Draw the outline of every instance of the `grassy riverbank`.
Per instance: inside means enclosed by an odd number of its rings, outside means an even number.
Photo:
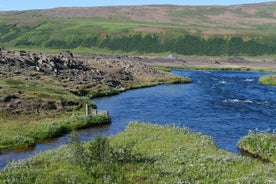
[[[14,119],[9,121],[5,120],[0,122],[1,129],[0,132],[0,151],[8,148],[23,147],[33,146],[39,141],[51,138],[58,137],[73,130],[76,130],[104,124],[110,123],[110,118],[106,116],[92,115],[86,116],[77,111],[73,113],[63,113],[54,115],[40,116],[37,118],[32,117],[27,120],[26,116],[19,115],[17,120]]]
[[[259,82],[262,84],[267,85],[276,86],[276,74],[270,74],[272,75],[267,75],[259,78]]]
[[[84,144],[80,143],[75,135],[72,136],[70,145],[53,150],[41,153],[26,160],[10,163],[9,166],[0,172],[0,183],[276,183],[276,168],[274,164],[266,163],[251,158],[238,156],[217,148],[211,138],[198,133],[192,133],[188,129],[171,126],[167,127],[156,125],[140,123],[133,123],[128,125],[124,132],[111,138],[97,138],[93,141]]]
[[[8,54],[6,58],[10,57],[9,62],[3,60],[0,73],[2,77],[0,80],[0,152],[5,149],[18,147],[33,146],[37,141],[50,138],[57,137],[72,130],[78,129],[109,123],[110,119],[104,116],[94,116],[85,117],[85,104],[89,104],[90,108],[97,108],[91,101],[92,98],[117,94],[125,90],[162,84],[173,83],[185,83],[192,81],[187,78],[182,78],[169,73],[155,70],[148,66],[137,62],[133,63],[126,61],[119,62],[108,58],[97,64],[88,61],[89,64],[81,66],[92,73],[87,75],[87,71],[82,71],[78,69],[64,69],[59,73],[55,74],[34,70],[35,62],[30,64],[32,58],[30,57],[28,61],[21,57],[14,59],[12,54]],[[135,71],[127,71],[121,68],[133,64],[130,68]],[[85,75],[96,77],[88,80]],[[80,73],[69,75],[64,75],[78,71]],[[78,81],[72,77],[79,77]],[[14,61],[19,63],[12,64]],[[82,64],[82,61],[77,62]]]
[[[178,70],[178,69],[181,70],[181,69],[186,70],[221,70],[238,71],[247,71],[264,72],[270,72],[275,70],[261,68],[257,68],[243,67],[217,67],[199,66],[165,66],[155,65],[154,67],[159,70],[166,71],[168,72],[175,69]]]
[[[91,103],[89,98],[83,97],[78,97],[59,85],[54,83],[54,81],[47,81],[45,76],[44,79],[30,81],[19,78],[14,78],[0,79],[1,88],[0,89],[1,98],[0,129],[0,151],[4,149],[25,146],[33,146],[37,141],[50,138],[57,137],[72,130],[78,129],[110,122],[109,118],[104,116],[92,116],[85,117],[84,103],[90,104],[91,108],[96,106]],[[9,107],[9,111],[5,109]]]
[[[109,117],[92,115],[88,117],[85,117],[84,103],[88,103],[91,107],[95,108],[95,104],[92,104],[90,98],[86,97],[80,97],[73,94],[53,81],[49,83],[42,79],[38,81],[26,81],[19,79],[1,79],[0,82],[1,86],[0,90],[3,103],[10,103],[10,106],[16,106],[14,112],[6,111],[2,109],[0,115],[0,151],[6,149],[11,148],[31,146],[35,145],[37,141],[60,136],[73,130],[90,127],[97,125],[105,124],[110,122]],[[191,80],[187,78],[182,78],[171,75],[167,75],[168,78],[148,79],[144,79],[136,80],[126,85],[126,89],[132,89],[170,83],[184,83],[191,82]],[[97,97],[117,94],[121,92],[115,88],[101,86],[103,87],[93,88],[88,93],[90,97]],[[41,106],[47,106],[56,108],[55,103],[60,101],[67,101],[74,104],[63,109],[45,110],[38,112]],[[12,99],[18,100],[15,103]],[[26,105],[21,107],[18,104]]]
[[[276,134],[271,134],[263,132],[256,132],[250,131],[248,136],[245,137],[240,140],[238,145],[239,149],[265,161],[273,162],[276,163]]]

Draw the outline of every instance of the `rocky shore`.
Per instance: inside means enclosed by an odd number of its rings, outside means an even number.
[[[39,98],[40,94],[36,94],[31,97],[27,97],[26,93],[23,89],[28,85],[33,84],[49,85],[64,89],[68,91],[73,95],[94,97],[116,93],[138,86],[149,85],[163,83],[167,80],[172,79],[177,79],[177,77],[170,74],[159,71],[148,65],[142,62],[140,57],[116,56],[108,56],[102,55],[85,57],[75,56],[69,51],[62,52],[57,54],[50,54],[21,51],[11,51],[0,48],[0,80],[6,84],[9,88],[0,86],[0,111],[16,113],[20,112],[29,113],[39,113],[45,111],[54,111],[71,110],[80,108],[82,104],[78,101],[63,99],[51,99],[51,95],[46,98]],[[19,83],[22,82],[22,84],[15,86],[11,83]]]

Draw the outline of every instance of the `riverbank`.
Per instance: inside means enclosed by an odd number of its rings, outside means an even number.
[[[173,126],[162,126],[150,124],[138,123],[132,123],[126,127],[125,132],[109,138],[96,138],[94,141],[82,144],[78,142],[77,137],[71,136],[71,144],[57,149],[44,152],[25,160],[10,163],[9,166],[0,172],[0,183],[42,183],[101,183],[105,182],[112,183],[276,183],[276,178],[275,174],[276,170],[275,165],[246,157],[242,157],[217,148],[211,137],[206,136],[199,133],[190,132],[187,128],[180,128]]]
[[[116,94],[126,90],[136,88],[168,83],[181,83],[192,82],[187,78],[182,78],[166,72],[159,71],[139,61],[139,58],[131,58],[118,56],[114,57],[92,56],[88,58],[82,58],[76,57],[69,51],[53,54],[38,53],[23,51],[12,51],[0,49],[0,130],[0,151],[4,149],[25,146],[33,146],[38,140],[56,137],[66,132],[96,124],[108,123],[109,119],[93,116],[92,123],[90,118],[86,119],[81,118],[85,113],[85,105],[88,104],[92,109],[97,107],[91,102],[91,98]],[[97,118],[97,122],[93,121]],[[98,120],[103,118],[103,121]]]
[[[176,69],[189,69],[212,70],[233,70],[256,71],[264,71],[271,72],[276,71],[276,60],[271,58],[257,58],[235,57],[208,57],[186,56],[181,56],[173,58],[168,58],[162,57],[164,58],[153,57],[149,58],[145,57],[142,61],[147,64],[155,66],[159,66],[159,68]]]

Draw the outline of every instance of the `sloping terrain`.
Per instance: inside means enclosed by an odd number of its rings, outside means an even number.
[[[276,2],[244,5],[228,6],[187,6],[165,5],[125,6],[103,7],[91,7],[81,8],[77,7],[67,8],[59,8],[43,10],[16,11],[10,12],[0,12],[0,47],[45,51],[45,49],[57,50],[74,49],[74,52],[89,53],[96,53],[95,49],[102,53],[115,51],[120,54],[128,52],[141,53],[162,53],[166,52],[175,53],[183,55],[207,55],[212,56],[227,55],[231,56],[244,55],[256,56],[257,55],[274,55],[276,52]]]
[[[97,22],[99,24],[104,20],[98,29],[102,29],[105,31],[113,31],[107,29],[108,25],[115,24],[122,25],[122,28],[116,27],[114,31],[127,29],[134,30],[140,30],[154,32],[166,31],[176,29],[184,29],[188,32],[193,33],[197,32],[205,34],[239,34],[243,33],[266,34],[275,34],[276,16],[276,1],[273,2],[230,6],[186,6],[164,5],[130,6],[104,7],[94,7],[80,8],[76,7],[68,8],[59,8],[44,10],[18,11],[16,12],[0,12],[0,18],[1,22],[19,24],[43,24],[43,21],[57,20],[63,20],[64,25],[69,24],[65,27],[72,29],[83,28],[88,28],[90,31],[94,29],[93,23]],[[50,23],[47,28],[55,28]],[[44,28],[39,26],[35,29],[42,29]],[[80,23],[75,22],[76,20],[81,21]],[[87,21],[87,25],[83,23]]]

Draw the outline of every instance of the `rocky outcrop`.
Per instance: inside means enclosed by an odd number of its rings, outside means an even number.
[[[33,81],[41,83],[46,79],[52,81],[55,85],[59,85],[71,92],[78,95],[86,95],[92,90],[96,91],[102,88],[105,89],[115,89],[118,91],[122,91],[133,81],[139,82],[138,78],[153,78],[164,77],[162,72],[157,71],[151,67],[141,62],[139,57],[117,56],[107,56],[103,55],[95,56],[90,56],[87,58],[74,57],[72,53],[68,51],[62,52],[56,55],[50,54],[21,51],[11,51],[3,49],[0,49],[0,79],[12,79],[24,81]],[[50,99],[25,99],[23,93],[18,89],[14,92],[8,92],[0,88],[0,111],[6,111],[16,113],[20,112],[35,113],[64,110],[72,110],[80,107],[81,104],[68,100],[61,99],[54,101]]]
[[[10,51],[1,49],[0,52],[0,77],[12,77],[17,75],[21,75],[29,79],[39,78],[39,76],[48,75],[53,76],[55,79],[64,83],[69,82],[73,84],[70,88],[74,86],[79,88],[84,87],[93,87],[100,83],[100,84],[110,77],[109,74],[97,69],[92,66],[87,66],[81,61],[74,58],[72,53],[68,51],[66,52],[62,52],[57,55],[52,55],[46,54],[21,51]],[[110,84],[111,87],[120,88],[122,87],[120,81],[113,78]],[[125,73],[123,74],[127,75],[130,73]],[[106,84],[109,85],[109,83]]]

